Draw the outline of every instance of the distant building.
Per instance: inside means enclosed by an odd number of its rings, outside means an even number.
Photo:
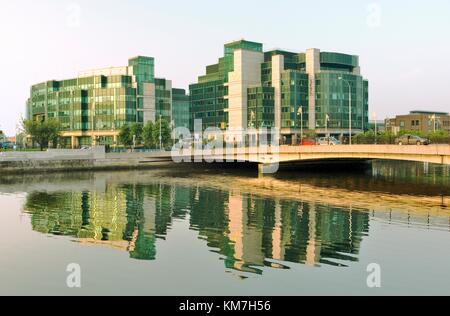
[[[381,133],[385,132],[386,128],[386,122],[382,120],[370,120],[369,123],[369,130],[376,131]]]
[[[0,133],[0,149],[13,149],[16,145],[16,137],[7,137],[4,133]]]
[[[406,115],[400,115],[390,119],[386,119],[386,130],[392,133],[396,134],[401,131],[417,131],[426,134],[431,132],[436,131],[444,130],[450,132],[450,117],[449,113],[445,112],[414,111],[413,111]]]

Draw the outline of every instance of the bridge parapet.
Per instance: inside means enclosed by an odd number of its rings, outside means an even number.
[[[281,146],[279,152],[280,162],[300,161],[307,160],[336,159],[375,159],[396,160],[411,161],[426,162],[442,164],[450,164],[450,145],[414,146],[382,145],[352,145],[350,146],[342,145],[340,146]]]
[[[230,161],[249,162],[262,164],[285,163],[301,161],[340,160],[350,159],[355,160],[372,160],[376,159],[408,161],[426,162],[440,164],[450,164],[450,145],[414,146],[382,145],[340,145],[338,146],[282,146],[258,148],[257,147],[243,148],[236,149],[230,152],[224,149],[216,149],[212,151],[190,150],[179,155],[172,155],[172,158],[182,157],[190,159],[194,161],[222,162]]]
[[[280,146],[280,153],[301,153],[303,152],[308,153],[313,152],[318,153],[322,152],[326,153],[331,152],[353,152],[376,153],[418,154],[443,155],[450,155],[450,145],[440,145],[418,146],[382,145],[341,145],[337,146]]]

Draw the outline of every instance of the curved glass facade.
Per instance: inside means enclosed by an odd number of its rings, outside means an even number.
[[[154,78],[154,61],[152,57],[139,56],[129,60],[129,66],[88,71],[73,79],[58,81],[50,81],[32,86],[27,104],[27,118],[40,121],[48,119],[55,119],[59,121],[63,130],[62,146],[69,147],[89,146],[93,144],[110,145],[118,145],[117,138],[121,127],[135,123],[144,123],[148,121],[155,121],[161,117],[169,122],[173,120],[172,105],[172,86],[170,80]],[[185,121],[184,125],[189,126],[189,118],[183,117]],[[185,101],[188,96],[184,95]]]

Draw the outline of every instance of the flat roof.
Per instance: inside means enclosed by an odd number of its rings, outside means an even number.
[[[448,117],[449,113],[448,112],[432,111],[423,111],[419,110],[417,111],[411,111],[410,114],[423,114],[428,115],[432,114],[431,115],[435,114],[440,115],[447,115]]]

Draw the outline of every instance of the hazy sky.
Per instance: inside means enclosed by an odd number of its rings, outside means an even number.
[[[205,66],[216,62],[222,54],[223,42],[243,38],[264,43],[266,49],[281,48],[302,51],[311,47],[360,55],[362,73],[370,82],[370,112],[376,112],[379,119],[398,113],[404,113],[414,109],[450,111],[450,0],[374,1],[354,0],[332,1],[270,0],[229,0],[225,1],[205,0],[133,0],[0,0],[0,128],[10,134],[14,133],[32,84],[47,80],[75,77],[79,70],[126,65],[129,56],[148,55],[156,58],[156,75],[173,80],[174,86],[185,88],[205,71]]]

